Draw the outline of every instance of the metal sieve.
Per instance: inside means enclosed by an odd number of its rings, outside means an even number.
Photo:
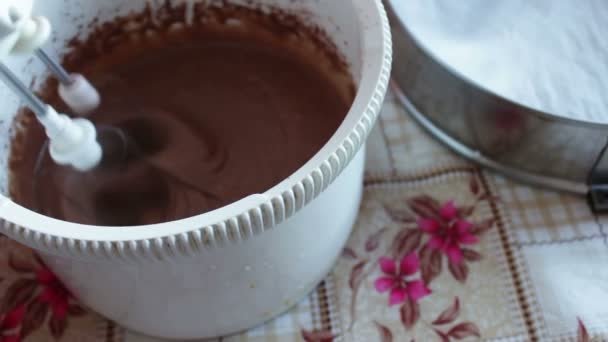
[[[396,6],[399,0],[386,0],[392,27],[394,45],[393,88],[399,100],[411,116],[435,137],[456,152],[473,161],[517,180],[561,191],[589,196],[593,208],[599,211],[608,209],[608,156],[605,152],[608,145],[608,125],[570,119],[533,109],[509,100],[472,81],[434,56],[411,33]]]

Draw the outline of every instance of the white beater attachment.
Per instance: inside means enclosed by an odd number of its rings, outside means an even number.
[[[100,95],[90,82],[82,75],[74,73],[70,75],[70,82],[61,82],[58,89],[59,94],[63,101],[76,113],[82,115],[86,115],[92,112],[100,105],[101,101]]]
[[[25,54],[35,53],[38,57],[50,70],[60,83],[58,91],[61,98],[75,113],[82,115],[88,114],[97,108],[100,104],[100,95],[87,79],[79,74],[70,74],[59,64],[52,59],[40,48],[49,38],[51,34],[51,25],[45,17],[31,17],[32,0],[1,0],[0,5],[0,59],[4,59],[7,55],[16,53]]]
[[[51,107],[39,100],[4,64],[0,62],[0,75],[3,79],[26,103],[34,112],[39,121],[44,127],[50,142],[49,146],[51,158],[60,165],[69,165],[80,171],[87,171],[93,169],[102,161],[102,150],[97,140],[97,134],[94,125],[86,119],[72,119],[65,115],[59,114]],[[50,25],[45,18],[37,17],[32,18],[30,14],[32,5],[32,0],[0,0],[0,61],[4,59],[10,54],[31,52],[37,50],[38,55],[47,56],[38,48],[50,37]],[[99,98],[93,95],[98,93],[83,77],[70,77],[70,84],[64,87],[63,95],[71,102],[65,101],[81,110],[89,109],[98,105]]]
[[[49,145],[49,151],[52,158],[57,164],[71,166],[79,171],[85,172],[91,170],[100,164],[102,157],[102,150],[97,140],[97,133],[94,125],[88,120],[80,118],[76,119],[71,119],[67,116],[62,114],[58,114],[51,106],[47,106],[45,115],[39,116],[39,120],[43,125],[50,142]]]

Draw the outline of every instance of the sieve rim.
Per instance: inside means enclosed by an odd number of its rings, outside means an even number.
[[[579,195],[586,194],[592,187],[599,165],[604,163],[604,153],[608,144],[608,123],[594,122],[548,113],[516,102],[497,93],[472,80],[466,75],[447,64],[412,33],[404,19],[396,8],[397,0],[387,0],[386,4],[394,40],[395,58],[400,62],[393,67],[393,80],[398,98],[408,114],[433,136],[460,155],[490,169],[495,170],[511,178],[542,187]],[[496,124],[497,113],[506,113],[518,116],[522,122],[511,134]],[[506,144],[501,148],[495,148],[490,144],[493,140]],[[412,73],[412,67],[418,68]]]

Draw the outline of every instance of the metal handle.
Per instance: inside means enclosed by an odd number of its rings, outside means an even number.
[[[37,49],[35,52],[36,56],[44,63],[51,72],[58,80],[61,84],[68,85],[72,84],[72,78],[68,72],[58,63],[53,60],[45,51],[41,49]]]
[[[45,115],[47,110],[47,105],[38,98],[24,83],[20,81],[14,73],[4,64],[0,62],[0,75],[3,79],[6,84],[19,96],[36,115],[40,117]]]

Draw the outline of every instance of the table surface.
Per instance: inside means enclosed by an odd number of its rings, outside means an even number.
[[[458,340],[511,341],[608,341],[608,237],[606,227],[608,217],[591,214],[584,198],[532,188],[480,169],[450,152],[431,138],[415,124],[389,94],[381,118],[368,143],[365,193],[360,215],[349,242],[334,269],[312,294],[287,314],[265,325],[240,335],[218,339],[231,342],[292,341],[454,341]],[[5,238],[0,238],[0,311],[0,341],[19,341],[18,335],[25,335],[25,341],[159,342],[154,339],[131,333],[79,306],[30,250]]]

